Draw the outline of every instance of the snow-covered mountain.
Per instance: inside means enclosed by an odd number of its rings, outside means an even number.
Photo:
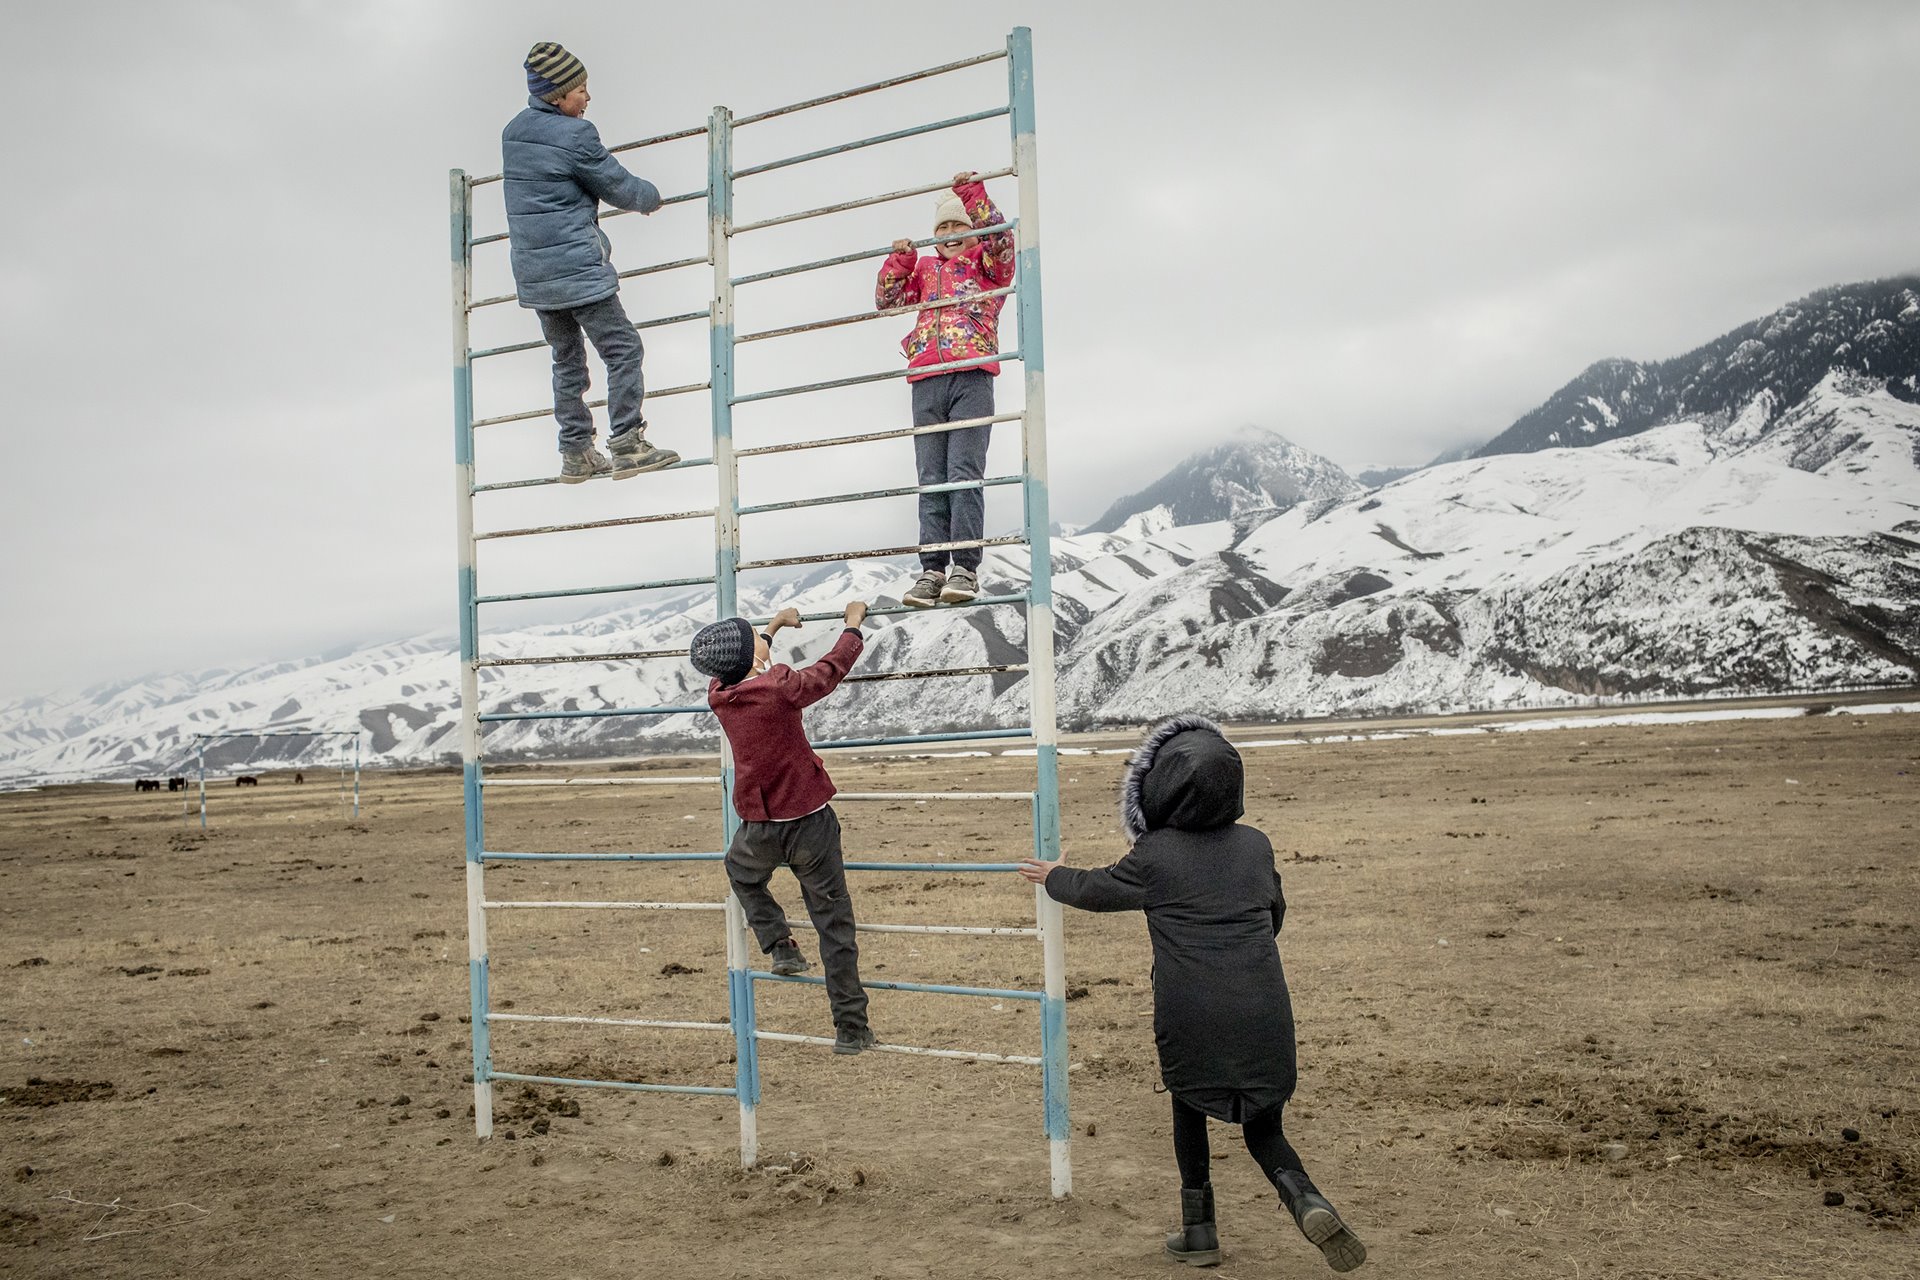
[[[1221,490],[1212,520],[1180,522],[1172,501],[1128,512],[1116,531],[1056,535],[1051,542],[1058,625],[1059,718],[1066,727],[1137,721],[1184,709],[1244,719],[1574,703],[1599,695],[1739,692],[1920,682],[1920,406],[1884,377],[1834,366],[1790,405],[1768,384],[1747,401],[1590,445],[1493,453],[1429,467],[1370,491],[1321,471],[1329,490],[1282,503],[1264,481]],[[363,727],[375,762],[431,762],[456,744],[458,668],[451,636],[426,636],[306,662],[168,676],[0,705],[0,778],[176,771],[192,753],[192,733],[230,727]],[[1020,671],[851,685],[809,712],[812,732],[823,739],[1026,723],[1027,680]],[[681,659],[487,667],[480,680],[485,711],[699,705],[704,684]],[[875,619],[858,674],[1019,663],[1026,639],[1021,608],[997,606]],[[483,652],[505,658],[673,649],[713,615],[710,594],[691,589],[563,624],[488,635]],[[488,727],[488,755],[565,756],[712,744],[714,722],[704,715],[510,722]],[[831,565],[742,596],[743,608],[762,616],[787,603],[818,612],[853,597],[892,602],[910,579],[908,564]],[[217,768],[326,761],[332,748],[296,740],[214,742],[208,760]],[[1017,590],[1027,579],[1024,549],[990,549],[982,574],[990,590]],[[812,623],[783,657],[797,660],[826,647],[837,628]],[[1920,337],[1919,303],[1895,312],[1895,350]],[[1197,459],[1184,472],[1190,492],[1204,472]]]
[[[1479,450],[1480,456],[1602,443],[1682,419],[1715,424],[1743,416],[1764,427],[1799,405],[1831,371],[1878,383],[1896,398],[1920,404],[1920,276],[1910,275],[1822,290],[1730,332],[1685,355],[1651,364],[1621,359],[1600,360]]]
[[[1126,531],[1130,519],[1162,508],[1171,525],[1190,525],[1242,516],[1255,511],[1285,510],[1300,502],[1347,496],[1362,488],[1332,461],[1297,446],[1271,431],[1249,425],[1220,446],[1192,455],[1146,489],[1116,501],[1103,516],[1087,527],[1088,532]]]

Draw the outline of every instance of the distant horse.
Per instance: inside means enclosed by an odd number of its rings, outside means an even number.
[[[157,791],[161,788],[158,779],[136,779],[135,784],[136,792]]]
[[[297,770],[293,780],[295,784],[304,784],[304,773]]]
[[[185,791],[189,789],[188,779],[180,776],[168,777],[167,788],[168,792]]]
[[[235,777],[235,783],[236,787],[240,787],[244,786],[249,787],[256,786],[260,783],[257,777],[249,775],[243,775]]]

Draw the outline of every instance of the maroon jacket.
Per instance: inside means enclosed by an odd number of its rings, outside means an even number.
[[[798,671],[785,664],[772,665],[767,672],[726,687],[713,680],[707,698],[732,747],[735,767],[734,806],[741,820],[758,822],[789,820],[805,816],[829,802],[836,790],[819,756],[811,748],[802,721],[801,710],[824,697],[840,684],[864,648],[863,638],[858,628],[847,628],[832,648],[817,661]]]

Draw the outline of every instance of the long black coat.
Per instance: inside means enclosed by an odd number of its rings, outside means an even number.
[[[1133,847],[1119,862],[1102,869],[1056,868],[1044,883],[1050,896],[1066,905],[1097,911],[1145,910],[1153,951],[1154,1025],[1163,1081],[1172,1094],[1215,1117],[1235,1123],[1289,1100],[1296,1084],[1295,1032],[1288,991],[1275,941],[1286,907],[1271,845],[1257,829],[1235,822],[1243,812],[1241,759],[1214,724],[1194,715],[1157,726],[1134,756],[1122,790],[1122,813]]]

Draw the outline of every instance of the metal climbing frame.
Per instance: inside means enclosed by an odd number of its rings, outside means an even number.
[[[538,340],[476,351],[469,347],[468,319],[475,308],[512,301],[512,295],[471,299],[472,250],[506,236],[472,237],[472,189],[500,179],[451,172],[456,482],[458,511],[463,773],[476,1130],[483,1139],[492,1132],[492,1081],[502,1080],[735,1097],[739,1113],[742,1164],[757,1163],[760,1043],[830,1044],[827,1039],[760,1029],[755,1012],[755,985],[770,982],[824,983],[822,978],[774,975],[749,964],[755,950],[740,905],[729,892],[724,903],[490,901],[484,888],[487,864],[519,861],[640,862],[720,861],[722,852],[581,854],[491,851],[486,844],[482,797],[491,786],[638,783],[646,779],[488,779],[482,772],[481,726],[504,721],[701,713],[704,705],[482,713],[478,673],[485,666],[546,662],[680,659],[685,649],[538,658],[482,658],[479,606],[514,601],[712,584],[719,618],[738,613],[738,575],[756,569],[910,554],[919,547],[872,548],[798,557],[743,559],[740,523],[746,517],[818,506],[1017,483],[1022,493],[1022,534],[942,547],[1026,545],[1031,573],[1025,593],[980,597],[970,607],[1025,607],[1028,650],[1025,663],[867,675],[854,680],[976,677],[1023,670],[1029,679],[1031,727],[827,741],[817,748],[884,747],[995,738],[1032,738],[1036,768],[1034,790],[1002,793],[924,792],[840,793],[836,801],[1018,801],[1030,804],[1033,856],[1057,861],[1060,848],[1037,177],[1031,37],[1018,27],[1001,50],[751,115],[715,108],[707,125],[613,148],[618,152],[706,134],[709,162],[708,189],[668,198],[668,203],[707,199],[708,255],[624,271],[623,278],[710,264],[714,280],[710,310],[640,321],[638,329],[709,319],[710,372],[706,381],[649,392],[649,397],[707,391],[711,407],[713,456],[676,463],[677,467],[713,466],[717,489],[712,509],[475,535],[472,505],[477,494],[554,482],[540,479],[476,484],[472,436],[476,427],[547,416],[542,409],[474,419],[471,367],[476,359],[543,346]],[[766,281],[885,256],[884,247],[737,276],[730,269],[732,239],[758,230],[938,192],[946,183],[907,188],[747,223],[733,221],[733,185],[740,180],[875,145],[1003,116],[1010,120],[1012,163],[981,177],[1016,179],[1018,215],[993,230],[1012,230],[1018,251],[1014,284],[988,294],[1014,298],[1020,346],[993,359],[1022,362],[1024,409],[970,421],[736,449],[732,422],[735,405],[901,378],[906,368],[743,394],[735,386],[734,357],[737,346],[917,311],[864,312],[742,334],[735,333],[734,291]],[[729,981],[728,1023],[493,1012],[489,1000],[488,910],[511,908],[724,911]],[[1024,463],[1021,474],[953,484],[893,488],[758,505],[741,505],[738,468],[740,458],[865,443],[997,422],[1021,423]],[[487,538],[710,516],[716,530],[713,576],[483,596],[477,581],[477,543]],[[572,1079],[499,1070],[492,1063],[489,1028],[500,1022],[546,1022],[732,1033],[735,1043],[735,1085],[728,1087]],[[1008,63],[1008,101],[988,109],[746,167],[733,164],[733,132],[760,122],[1000,60]],[[863,924],[861,931],[1038,939],[1042,950],[1042,989],[1023,990],[872,980],[868,988],[1031,1002],[1039,1011],[1042,1053],[1026,1056],[882,1044],[879,1051],[1040,1067],[1053,1195],[1071,1192],[1064,948],[1060,907],[1036,888],[1034,928]],[[849,872],[1013,872],[1015,862],[906,863],[852,860]],[[740,825],[731,803],[733,760],[723,738],[720,776],[672,781],[719,783],[726,842]],[[902,606],[872,610],[875,615],[913,613]],[[941,366],[956,369],[988,362],[982,359]]]
[[[205,748],[207,740],[228,739],[311,738],[352,740],[352,757],[351,814],[356,820],[359,815],[361,746],[362,730],[323,731],[262,731],[225,731],[195,734],[198,781],[198,793],[200,825],[203,830],[208,827]],[[344,756],[345,743],[342,742],[343,759],[339,762],[343,777],[348,766]]]

